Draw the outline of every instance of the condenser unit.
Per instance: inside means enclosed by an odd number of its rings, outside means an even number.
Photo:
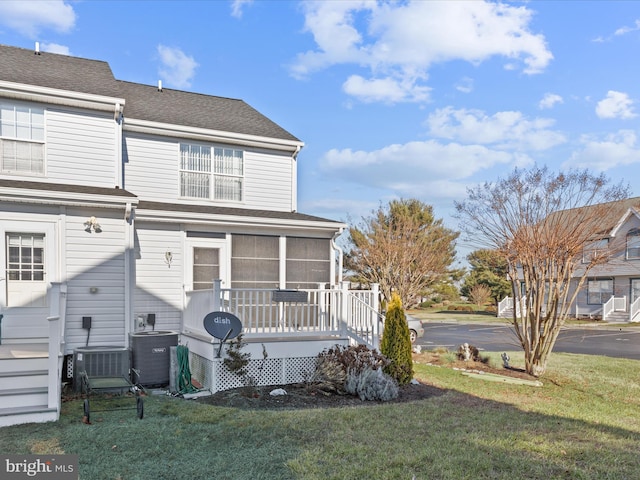
[[[130,334],[130,342],[132,353],[132,367],[137,373],[137,383],[143,386],[165,386],[169,384],[170,374],[170,347],[178,345],[178,333],[171,331],[144,331]]]

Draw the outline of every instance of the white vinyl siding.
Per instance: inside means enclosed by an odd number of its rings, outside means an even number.
[[[2,102],[0,106],[0,168],[2,172],[8,173],[34,175],[42,175],[44,171],[44,109],[23,104],[6,103]]]
[[[75,184],[110,188],[118,184],[116,174],[119,155],[116,149],[121,146],[116,144],[117,128],[119,128],[112,115],[104,114],[91,114],[81,111],[47,110],[47,178],[51,181],[58,181]]]
[[[143,223],[138,223],[136,231],[135,257],[136,261],[136,284],[134,302],[134,315],[152,313],[156,315],[155,330],[173,330],[177,331],[181,329],[183,297],[183,269],[184,257],[182,253],[182,235],[178,226]],[[171,263],[166,262],[166,252],[171,252]]]
[[[157,137],[126,132],[124,147],[125,189],[135,194],[142,200],[162,202],[172,202],[181,199],[209,204],[218,202],[208,198],[186,197],[180,195],[180,171],[179,166],[180,142],[164,137]],[[293,192],[294,162],[290,155],[277,152],[249,150],[244,149],[244,173],[242,189],[243,198],[241,204],[245,208],[291,212],[294,208]],[[220,204],[230,204],[221,200]]]
[[[124,156],[125,179],[124,188],[140,197],[141,200],[164,202],[173,202],[179,198],[179,173],[176,159],[179,154],[179,143],[158,137],[142,136],[127,134],[124,140]]]
[[[294,161],[290,155],[261,152],[245,151],[245,172],[244,205],[250,208],[266,209],[278,211],[290,211],[295,210],[294,198],[293,169]]]
[[[82,328],[82,316],[92,316],[92,326],[89,339],[89,345],[124,345],[126,341],[125,328],[125,259],[127,242],[126,237],[127,224],[117,212],[85,210],[75,212],[67,211],[65,254],[66,258],[67,298],[66,324],[67,332],[67,348],[72,349],[86,344],[88,332]],[[91,215],[95,215],[101,226],[100,233],[85,231],[84,223]]]

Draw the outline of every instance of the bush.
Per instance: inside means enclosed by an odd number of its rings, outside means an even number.
[[[402,308],[401,301],[398,295],[394,294],[390,303],[386,314],[383,334],[380,347],[381,352],[391,363],[384,368],[384,372],[391,376],[400,386],[409,383],[413,377],[413,370],[412,351],[409,330],[404,311]]]
[[[357,377],[366,370],[380,370],[390,363],[386,357],[375,350],[370,349],[364,345],[352,346],[345,347],[337,344],[334,348],[326,349],[318,355],[315,370],[307,380],[325,390],[332,391],[342,394],[349,393],[355,394],[347,390],[346,385],[348,376]]]
[[[348,393],[359,396],[360,400],[371,400],[388,401],[397,398],[399,393],[398,385],[393,378],[386,374],[380,369],[375,369],[368,367],[359,372],[350,371],[347,376],[345,388]]]

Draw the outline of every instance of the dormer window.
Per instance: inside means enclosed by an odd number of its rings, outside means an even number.
[[[42,175],[44,171],[44,109],[9,103],[0,103],[0,170],[5,173],[30,174]]]
[[[628,231],[626,238],[626,259],[640,259],[640,229],[635,228]]]
[[[182,197],[240,202],[243,197],[243,184],[244,170],[243,151],[231,148],[215,147],[193,144],[180,144],[180,193]]]

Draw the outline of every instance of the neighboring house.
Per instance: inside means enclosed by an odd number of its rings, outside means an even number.
[[[599,319],[611,322],[640,322],[640,197],[610,203],[609,214],[601,219],[599,232],[594,232],[594,241],[584,247],[582,263],[586,264],[592,256],[606,250],[610,257],[606,263],[592,268],[571,309],[572,315],[578,318],[588,318]],[[498,316],[507,317],[512,315],[512,299],[508,298],[499,303]],[[575,276],[581,276],[582,272],[579,265]],[[574,291],[578,279],[573,279]]]
[[[215,357],[214,339],[203,330],[202,319],[211,310],[234,312],[243,322],[246,340],[262,346],[277,373],[265,381],[279,382],[285,359],[301,359],[288,379],[298,379],[311,358],[327,346],[356,339],[375,345],[377,338],[376,293],[352,295],[341,285],[341,252],[333,242],[346,226],[342,223],[297,212],[297,156],[304,143],[242,101],[116,80],[106,62],[0,46],[0,237],[4,246],[0,250],[0,394],[10,408],[0,411],[0,425],[58,418],[60,371],[64,357],[64,377],[73,376],[73,352],[99,346],[129,347],[134,331],[178,332],[181,342],[190,347],[192,367],[208,389],[218,389],[219,362]],[[11,375],[48,378],[48,389],[34,383],[29,391],[17,389]],[[27,344],[44,358],[37,367],[24,360]],[[26,394],[38,392],[41,400],[26,408]],[[308,290],[303,295],[288,290]]]

